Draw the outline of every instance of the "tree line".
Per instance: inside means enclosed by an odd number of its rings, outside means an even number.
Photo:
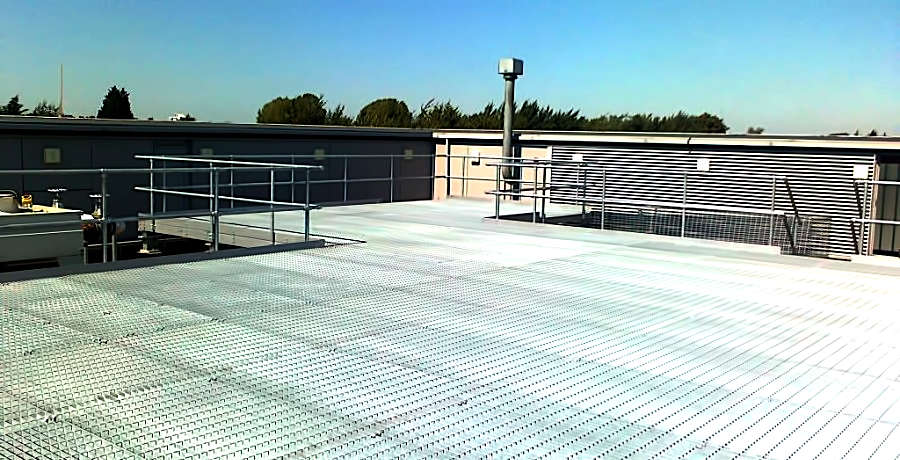
[[[128,91],[123,87],[112,86],[107,92],[102,101],[97,113],[96,118],[116,119],[134,119]],[[6,105],[0,105],[0,115],[39,116],[56,117],[58,116],[69,117],[73,116],[62,114],[60,106],[51,103],[46,100],[42,100],[33,108],[29,110],[22,105],[18,94],[11,97]]]
[[[435,129],[502,129],[503,106],[491,102],[478,112],[465,113],[450,101],[440,102],[433,99],[424,104],[416,111],[411,111],[405,102],[394,98],[377,99],[364,106],[354,118],[350,116],[342,104],[328,110],[326,99],[321,95],[306,93],[293,98],[279,97],[264,104],[257,113],[257,123],[354,126],[399,127]],[[681,132],[725,133],[729,128],[721,117],[707,113],[695,115],[680,111],[674,114],[661,116],[648,113],[626,114],[609,114],[590,118],[583,115],[577,109],[561,110],[540,104],[538,100],[526,100],[515,108],[514,128],[521,130],[612,131]]]

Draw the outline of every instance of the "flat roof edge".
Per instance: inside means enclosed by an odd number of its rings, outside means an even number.
[[[556,143],[627,143],[705,145],[713,145],[730,146],[737,145],[767,147],[793,147],[869,149],[900,150],[900,137],[893,136],[884,138],[800,135],[748,135],[672,133],[596,132],[538,131],[515,131],[520,141]],[[497,141],[502,140],[502,133],[498,131],[435,130],[434,135],[435,139],[484,140]]]

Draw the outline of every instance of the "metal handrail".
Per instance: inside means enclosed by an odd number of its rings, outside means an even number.
[[[255,166],[280,169],[308,169],[323,170],[325,166],[319,165],[301,165],[278,163],[248,162],[233,160],[221,160],[208,157],[204,158],[194,158],[170,156],[142,155],[135,155],[136,159],[158,160],[171,161],[194,162],[208,164],[219,164]]]

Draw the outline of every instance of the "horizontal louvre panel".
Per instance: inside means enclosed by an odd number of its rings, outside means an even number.
[[[814,220],[809,225],[816,236],[809,239],[807,253],[820,254],[856,254],[850,220],[859,216],[852,174],[854,165],[869,165],[869,179],[873,176],[874,154],[850,151],[823,151],[785,152],[763,151],[689,151],[681,149],[636,149],[561,146],[553,148],[553,159],[558,160],[572,160],[574,154],[581,155],[590,168],[587,175],[573,168],[553,167],[550,184],[558,188],[553,194],[562,198],[560,202],[575,202],[581,192],[575,185],[586,184],[586,198],[599,202],[603,196],[603,168],[606,172],[606,199],[611,200],[629,200],[671,203],[678,206],[682,201],[684,173],[688,175],[686,202],[690,205],[702,205],[769,210],[772,206],[772,176],[784,177],[788,182],[801,218]],[[794,214],[784,181],[778,178],[775,189],[775,210]],[[859,190],[864,201],[863,208],[869,219],[871,192],[861,185]],[[710,170],[704,173],[696,170],[698,158],[710,159]],[[868,227],[862,237],[863,251],[868,249]]]

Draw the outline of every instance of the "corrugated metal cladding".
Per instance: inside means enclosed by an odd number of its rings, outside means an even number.
[[[737,150],[719,147],[655,146],[651,147],[555,146],[551,155],[557,160],[570,160],[578,153],[592,166],[587,178],[587,198],[597,200],[602,198],[602,168],[606,171],[606,198],[669,202],[681,205],[684,173],[688,173],[687,204],[723,206],[769,210],[772,205],[773,176],[786,178],[801,218],[800,230],[806,229],[810,234],[801,253],[816,255],[856,253],[850,219],[859,217],[859,208],[853,184],[853,165],[868,165],[869,179],[873,176],[875,156],[871,151],[804,149],[755,149]],[[787,186],[780,178],[775,187],[775,209],[793,214]],[[578,172],[554,169],[552,175],[552,186],[572,185]],[[870,218],[871,196],[861,185],[862,208],[866,218]],[[709,159],[709,172],[697,171],[697,159]],[[575,189],[567,188],[553,194],[574,197]],[[865,254],[868,250],[868,229],[860,239]]]

